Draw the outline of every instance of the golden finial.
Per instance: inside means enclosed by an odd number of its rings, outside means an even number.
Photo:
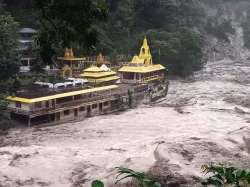
[[[66,47],[65,50],[64,57],[66,58],[70,56],[69,51],[68,47],[67,49]]]
[[[104,64],[105,62],[104,58],[102,54],[103,53],[99,53],[99,55],[97,57],[97,64]]]
[[[74,57],[74,53],[72,48],[70,48],[69,51],[69,56],[73,58]]]
[[[144,47],[148,46],[148,44],[147,37],[145,36],[143,41],[143,45]]]

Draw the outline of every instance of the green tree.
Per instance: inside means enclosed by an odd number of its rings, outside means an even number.
[[[98,21],[103,21],[107,17],[108,13],[105,2],[104,0],[63,0],[65,1],[57,0],[35,0],[35,7],[37,8],[39,15],[39,20],[41,25],[41,29],[39,34],[38,39],[40,46],[40,52],[43,62],[51,64],[53,62],[52,58],[58,51],[58,47],[63,47],[61,48],[70,47],[73,45],[77,45],[88,51],[96,46],[97,40],[97,33],[95,25]]]
[[[193,72],[202,68],[204,63],[204,56],[202,50],[203,45],[203,41],[202,37],[198,34],[189,29],[182,28],[174,32],[168,32],[160,30],[150,30],[145,34],[149,37],[153,56],[154,56],[154,61],[165,65],[168,69],[170,74],[178,75],[184,77],[189,75],[193,73]]]
[[[17,41],[18,36],[17,33],[18,24],[11,15],[0,15],[0,73],[0,81],[4,82],[9,79],[15,77],[19,70],[18,62],[19,62],[18,58],[17,47],[18,46]]]

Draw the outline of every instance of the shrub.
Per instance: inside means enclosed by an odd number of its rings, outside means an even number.
[[[216,165],[210,164],[212,165],[206,165],[202,166],[203,172],[206,174],[211,174],[211,176],[206,179],[202,184],[205,186],[212,185],[219,187],[225,186],[238,187],[248,187],[250,184],[250,172],[249,170],[245,170],[232,167],[227,167],[221,164],[217,165]]]
[[[92,182],[91,187],[104,187],[104,183],[102,181],[96,180]]]
[[[133,179],[138,183],[140,187],[161,187],[161,184],[156,181],[157,180],[152,179],[152,178],[148,173],[142,172],[138,172],[127,168],[121,167],[117,167],[118,173],[116,178],[117,178],[116,184],[123,180],[128,179]]]

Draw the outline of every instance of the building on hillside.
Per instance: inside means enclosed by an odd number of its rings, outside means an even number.
[[[17,125],[23,125],[31,126],[43,124],[54,124],[72,121],[81,120],[87,117],[94,115],[103,114],[118,110],[120,106],[120,97],[115,94],[118,88],[118,85],[109,85],[111,86],[106,86],[94,88],[60,89],[58,90],[41,88],[40,90],[36,88],[36,92],[26,91],[17,93],[16,96],[10,96],[6,99],[10,102],[8,108],[10,112],[10,116],[13,123]]]
[[[19,42],[18,50],[21,60],[21,64],[20,71],[22,72],[26,72],[30,71],[30,68],[34,59],[34,55],[33,52],[37,47],[37,46],[34,40],[34,37],[37,33],[37,31],[31,28],[23,28],[18,31],[19,35],[19,37],[18,44]]]
[[[121,67],[118,71],[120,73],[121,81],[124,83],[136,83],[134,84],[141,83],[149,83],[153,81],[160,81],[165,79],[165,74],[166,68],[160,64],[153,64],[152,57],[148,43],[146,38],[145,38],[139,54],[139,56],[135,55],[130,63]]]
[[[88,65],[85,61],[86,60],[84,57],[78,58],[74,56],[74,53],[71,47],[71,49],[66,48],[65,51],[64,56],[62,57],[58,57],[58,64],[60,71],[61,76],[65,78],[70,77],[79,77],[79,76],[83,69],[84,69],[89,66]]]
[[[96,86],[100,86],[114,84],[118,79],[119,81],[120,77],[118,77],[116,72],[113,71],[104,64],[100,67],[94,66],[94,65],[88,68],[83,71],[83,74],[81,74],[81,77],[88,80],[91,85]]]

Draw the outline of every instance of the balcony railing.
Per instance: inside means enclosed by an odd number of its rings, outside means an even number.
[[[60,109],[77,106],[87,103],[85,104],[91,103],[97,101],[108,100],[118,98],[119,94],[113,93],[114,94],[103,95],[99,95],[94,97],[81,99],[70,101],[63,103],[55,104],[54,106],[50,106],[45,108],[34,108],[30,110],[25,110],[21,108],[9,107],[8,106],[8,110],[19,114],[26,115],[41,114],[45,114],[49,112],[50,111],[60,110]]]

